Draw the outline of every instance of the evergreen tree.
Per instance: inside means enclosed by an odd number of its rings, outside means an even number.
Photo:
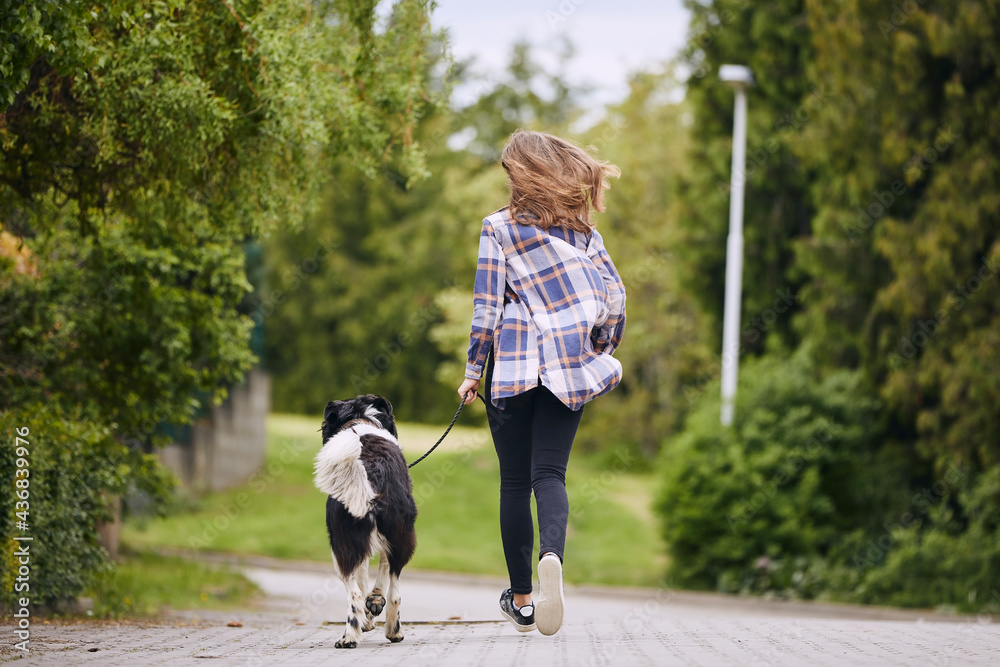
[[[765,338],[774,333],[786,344],[794,343],[790,316],[797,306],[771,320],[775,299],[795,300],[802,280],[792,263],[793,240],[809,233],[813,207],[807,190],[812,175],[791,147],[790,142],[828,101],[827,92],[804,76],[812,55],[803,0],[771,0],[751,3],[747,0],[718,0],[706,3],[689,0],[685,3],[692,14],[689,42],[681,61],[692,72],[687,81],[687,98],[693,118],[689,151],[679,198],[679,221],[685,233],[682,257],[684,283],[709,316],[713,350],[721,350],[721,337],[731,169],[734,92],[718,78],[722,64],[741,64],[752,68],[757,84],[748,91],[748,114],[744,230],[742,349],[746,352],[763,352]]]
[[[998,1],[947,3],[916,0],[889,5],[871,0],[747,3],[720,1],[690,4],[695,17],[688,62],[695,70],[689,97],[695,119],[690,186],[679,193],[690,219],[710,231],[688,236],[689,277],[720,275],[724,211],[704,204],[711,172],[723,173],[728,152],[728,99],[709,77],[725,61],[750,64],[760,85],[750,92],[749,160],[762,123],[781,122],[783,108],[795,119],[764,166],[763,182],[747,173],[747,233],[769,248],[770,273],[759,263],[760,253],[747,252],[743,321],[756,310],[754,288],[776,274],[800,288],[795,318],[780,325],[783,341],[809,357],[819,380],[851,369],[857,379],[850,394],[859,405],[880,399],[880,418],[850,465],[864,460],[865,474],[850,475],[848,484],[869,484],[879,478],[886,495],[845,522],[830,546],[811,555],[782,546],[780,521],[755,512],[753,529],[778,569],[762,573],[749,554],[733,560],[727,534],[704,549],[718,556],[697,562],[681,555],[675,567],[696,577],[730,568],[728,578],[809,595],[823,593],[848,599],[916,605],[955,604],[971,610],[987,604],[1000,570],[1000,497],[998,493],[1000,358],[997,351],[1000,304],[996,290],[1000,253],[998,141]],[[677,478],[665,484],[664,498],[684,500],[672,512],[726,513],[718,494],[679,493],[676,484],[711,485],[715,472],[703,478]],[[762,442],[775,461],[787,457],[796,443],[783,444],[781,427],[764,425],[732,442],[737,452]],[[695,454],[666,447],[665,465],[707,471],[722,453],[714,444]],[[710,419],[689,425],[685,437],[707,443],[730,439]],[[727,470],[737,484],[758,482],[738,465]],[[693,287],[708,308],[721,303],[721,292],[705,300],[706,290]],[[676,544],[689,538],[677,524],[667,531]],[[758,374],[785,373],[779,366],[753,366]],[[766,357],[783,358],[770,343]],[[820,470],[820,482],[838,471]],[[823,398],[829,407],[845,398]],[[885,519],[872,528],[871,515]],[[762,415],[740,417],[743,424]]]
[[[939,469],[959,461],[980,470],[1000,463],[1000,424],[995,403],[1000,390],[998,261],[1000,257],[1000,134],[1000,85],[997,48],[1000,1],[957,3],[904,3],[890,7],[878,2],[810,3],[810,31],[817,56],[812,77],[830,88],[830,103],[803,133],[800,155],[822,174],[812,187],[817,209],[814,237],[801,248],[799,265],[809,279],[806,298],[810,303],[801,328],[820,350],[830,350],[828,360],[860,363],[874,381],[898,425],[898,436],[912,442],[918,456],[937,460]]]

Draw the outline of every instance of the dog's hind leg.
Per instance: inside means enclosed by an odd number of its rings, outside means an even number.
[[[377,576],[374,587],[371,591],[366,600],[366,607],[373,620],[380,615],[386,604],[385,592],[388,590],[389,582],[389,560],[386,552],[382,551],[379,555],[379,567]]]
[[[401,599],[398,576],[398,573],[391,573],[389,578],[388,591],[388,600],[385,625],[385,635],[388,640],[394,643],[402,641],[405,638],[401,631],[400,615],[399,610]]]
[[[362,632],[369,632],[375,628],[375,618],[372,614],[369,607],[368,600],[365,600],[365,604],[363,608],[363,615]],[[364,591],[368,590],[368,564],[367,561],[358,569],[357,584],[363,596]]]
[[[364,595],[360,586],[361,578],[367,579],[367,560],[354,571],[349,573],[344,573],[343,579],[346,587],[349,605],[349,612],[344,636],[334,644],[336,648],[355,648],[362,635],[362,626],[365,620]]]

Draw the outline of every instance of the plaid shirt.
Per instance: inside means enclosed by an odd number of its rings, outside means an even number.
[[[625,288],[597,230],[585,233],[554,225],[547,230],[513,222],[506,207],[485,218],[481,234],[466,378],[480,379],[491,347],[495,362],[491,391],[493,403],[502,409],[503,400],[537,387],[539,381],[571,409],[580,410],[586,402],[613,389],[621,380],[622,366],[612,355],[621,341],[625,324]]]

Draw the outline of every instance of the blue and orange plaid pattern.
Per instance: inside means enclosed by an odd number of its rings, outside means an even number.
[[[491,391],[493,403],[502,409],[503,400],[537,387],[539,381],[569,407],[578,411],[585,403],[613,389],[621,380],[622,366],[612,355],[621,341],[625,324],[625,288],[597,230],[585,233],[553,225],[547,231],[530,224],[519,224],[511,220],[506,207],[485,218],[481,234],[466,378],[480,379],[491,347],[495,362]]]

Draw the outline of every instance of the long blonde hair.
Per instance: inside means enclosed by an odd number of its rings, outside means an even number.
[[[605,211],[603,191],[609,188],[608,177],[620,177],[620,169],[616,166],[592,157],[587,151],[573,143],[545,133],[523,130],[519,130],[512,134],[501,155],[501,163],[507,174],[510,186],[509,210],[512,219],[522,224],[531,224],[547,230],[552,225],[563,226],[577,231],[588,232],[592,230],[591,207],[598,212]]]

